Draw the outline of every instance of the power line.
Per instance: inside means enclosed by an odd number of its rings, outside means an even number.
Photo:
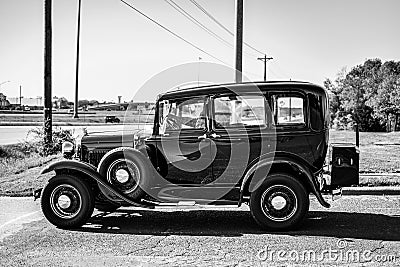
[[[227,28],[221,23],[213,16],[199,4],[194,0],[190,0],[193,4],[205,14],[217,24],[226,31],[232,35],[233,35],[233,32],[231,31]]]
[[[231,48],[234,48],[233,44],[223,38],[206,26],[187,12],[187,11],[174,1],[172,0],[165,0],[166,4],[167,3],[177,11],[187,18],[188,19],[193,23],[205,31],[218,40],[226,45]],[[251,58],[257,57],[255,55],[244,51],[244,55],[245,54]]]
[[[218,35],[218,34],[211,30],[191,15],[175,2],[172,0],[165,0],[168,4],[184,16],[202,29],[207,32],[214,37],[225,44],[232,48],[234,46],[233,45]]]
[[[279,72],[282,74],[283,74],[283,76],[289,79],[291,76],[292,75],[288,75],[286,71],[280,67],[280,66],[279,62],[275,62],[276,67],[277,67]]]
[[[190,2],[191,2],[206,15],[218,25],[223,29],[229,33],[230,35],[234,36],[234,33],[226,27],[221,23],[211,14],[195,0],[190,0]],[[264,55],[266,53],[262,52],[246,42],[243,42],[246,46],[255,51],[259,53]]]
[[[204,50],[198,46],[187,40],[174,32],[161,24],[144,13],[135,7],[123,0],[119,0],[127,6],[155,24],[163,29],[176,37],[181,40],[198,50],[209,56],[226,65],[230,65],[229,64],[220,59],[215,56]]]

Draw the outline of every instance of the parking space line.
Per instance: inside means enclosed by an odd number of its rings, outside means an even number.
[[[39,212],[40,211],[37,211],[33,212],[26,214],[23,215],[13,219],[1,225],[0,224],[0,229],[6,226],[7,225],[11,224],[17,221],[22,219],[33,215]]]

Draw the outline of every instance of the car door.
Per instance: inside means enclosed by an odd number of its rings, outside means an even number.
[[[274,146],[270,144],[274,139],[273,133],[270,132],[268,122],[271,118],[267,102],[263,93],[239,95],[230,94],[215,96],[212,101],[212,131],[211,135],[216,149],[216,155],[213,161],[213,173],[215,184],[229,186],[233,189],[238,183],[242,177],[248,164],[260,156],[274,150]]]
[[[209,183],[212,179],[212,158],[210,144],[210,140],[206,137],[209,130],[208,123],[208,96],[198,96],[196,97],[165,100],[159,102],[159,125],[157,141],[157,150],[160,152],[159,167],[164,168],[162,171],[164,177],[168,182],[178,185],[199,185]]]

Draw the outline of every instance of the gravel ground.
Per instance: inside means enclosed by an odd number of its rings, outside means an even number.
[[[359,266],[392,266],[400,264],[400,196],[353,196],[334,201],[332,209],[324,209],[312,198],[311,211],[299,230],[280,233],[276,232],[266,232],[259,229],[245,206],[241,208],[210,207],[206,208],[143,210],[145,209],[121,209],[112,214],[96,212],[89,222],[81,228],[67,231],[56,228],[36,214],[30,215],[6,226],[15,224],[17,228],[4,237],[1,224],[10,219],[9,211],[6,219],[0,215],[0,252],[0,266],[23,266],[27,265],[44,266],[225,266],[280,266],[290,264],[300,266],[312,264],[321,265],[335,265],[339,264]],[[17,207],[28,207],[27,214],[39,209],[37,203],[29,207],[28,200],[22,199]],[[4,208],[4,198],[0,198],[0,208]]]

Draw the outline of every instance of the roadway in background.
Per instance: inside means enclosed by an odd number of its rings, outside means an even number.
[[[28,135],[29,130],[41,127],[39,126],[0,126],[0,145],[13,144],[17,143],[26,139]],[[127,130],[144,129],[144,127],[148,128],[152,125],[136,124],[125,125],[121,124],[116,125],[111,123],[110,125],[101,125],[95,126],[97,125],[83,126],[57,126],[63,129],[68,129],[77,130],[81,129],[86,128],[88,132],[114,131]],[[56,126],[52,126],[55,128]]]

